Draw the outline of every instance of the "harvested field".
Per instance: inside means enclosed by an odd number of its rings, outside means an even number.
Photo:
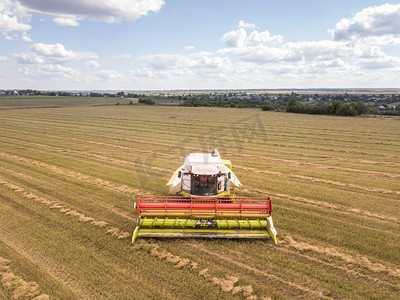
[[[158,106],[68,106],[56,108],[43,108],[48,102],[28,102],[29,110],[19,101],[15,106],[8,100],[6,109],[0,111],[0,298],[25,299],[190,299],[285,299],[289,298],[318,299],[399,299],[400,292],[400,118],[352,118],[265,112],[241,109],[193,108]],[[223,158],[231,159],[234,171],[244,185],[237,195],[271,195],[274,202],[274,222],[279,234],[277,247],[269,240],[223,240],[139,239],[133,246],[129,240],[137,218],[133,205],[138,195],[167,195],[165,185],[171,174],[182,162],[185,155],[194,151],[208,152],[217,147]]]

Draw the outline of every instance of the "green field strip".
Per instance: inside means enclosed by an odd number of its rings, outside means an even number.
[[[264,117],[268,125],[276,125],[272,120],[291,119],[292,122],[300,119],[300,124],[304,124],[306,119],[301,116],[290,114],[261,112],[248,110],[245,112],[249,115],[256,115]],[[154,112],[155,110],[151,107],[136,107],[132,109],[122,109],[113,107],[111,108],[105,108],[109,111],[112,110],[119,116],[119,120],[126,122],[132,121],[131,116],[140,116],[142,111]],[[49,115],[54,116],[68,116],[68,118],[72,120],[75,118],[79,117],[79,113],[86,114],[88,113],[83,110],[89,110],[93,113],[93,108],[62,108],[62,115],[53,110],[44,110],[47,119]],[[217,110],[209,109],[187,108],[181,107],[178,111],[187,111],[191,113],[201,110],[218,114],[222,111],[230,113],[225,117],[229,120],[236,118],[242,118],[242,110],[222,109]],[[168,119],[172,123],[171,117],[176,118],[179,116],[176,112],[167,114],[172,111],[161,107],[156,108],[158,115],[156,116],[147,115],[147,119],[153,119],[156,121],[162,126],[159,116],[163,119]],[[338,124],[343,125],[343,121],[347,118],[330,117],[326,116],[317,116],[317,118],[311,119],[310,125],[314,123],[319,119],[328,120],[332,121],[327,125],[334,128],[333,124]],[[383,121],[372,118],[357,118],[358,122],[366,124],[379,122]],[[333,128],[329,132],[338,132],[340,133],[353,131],[349,127],[346,131]],[[295,127],[293,126],[282,124],[278,126],[283,129],[288,128],[288,132]],[[107,121],[107,118],[95,117],[92,116],[88,119]],[[298,124],[295,128],[299,130],[303,129],[309,129],[310,126],[306,127],[302,127]],[[372,131],[360,131],[367,134],[376,133],[380,134],[379,131]],[[202,119],[192,118],[196,121],[204,120],[204,115],[201,115]],[[102,108],[96,108],[96,112],[101,112]],[[387,122],[385,125],[386,127],[391,120],[382,120]],[[327,130],[324,128],[318,128],[314,130]],[[214,118],[210,115],[209,119],[210,121]],[[229,117],[233,114],[233,118]],[[382,135],[386,135],[383,131]],[[68,111],[71,114],[67,115]],[[351,119],[349,122],[353,122]],[[36,116],[37,112],[34,113]]]
[[[329,128],[329,129],[329,133],[332,134],[332,132],[338,131],[338,136],[342,137],[350,132],[348,128],[341,130],[336,130],[333,128]],[[384,138],[381,140],[387,140],[385,134],[385,132],[376,132],[377,134],[378,135],[374,136],[374,140],[378,139],[378,140],[382,137]],[[47,114],[46,116],[47,120],[43,120],[43,122],[51,121],[53,124],[54,122],[59,123],[63,122],[60,118],[50,119],[49,120]],[[312,130],[306,126],[305,129],[310,131],[315,134],[317,132],[320,130],[327,131],[328,129],[324,129],[314,128]],[[354,132],[359,135],[360,133],[362,136],[371,135],[371,133],[369,132],[361,131],[359,130]],[[292,127],[289,129],[296,129],[296,132],[304,133],[307,134],[307,131],[303,132],[301,131],[301,127],[296,126],[298,127]],[[178,130],[182,132],[182,123],[177,123],[175,126],[180,129]],[[130,122],[135,122],[128,118],[124,119],[124,123],[130,124]],[[80,123],[84,125],[90,125],[86,122],[91,119],[86,116],[85,115],[85,119],[86,123]],[[170,126],[174,126],[174,124],[172,124],[171,119],[163,118],[169,122]],[[282,124],[281,123],[279,128],[281,133],[285,126]],[[101,119],[102,123],[109,121],[110,119],[103,118]],[[264,119],[267,123],[269,126],[274,125],[269,123],[268,118],[267,120],[264,116]],[[118,122],[121,122],[121,116],[122,115],[118,114]],[[70,123],[72,123],[73,115],[69,115],[69,119],[71,119]],[[117,120],[115,118],[113,121],[112,119],[112,124],[115,124]],[[191,132],[197,127],[193,126],[190,129]],[[164,127],[162,122],[157,122],[160,123],[160,128]],[[392,138],[396,136],[397,135],[389,134],[391,135],[387,134]],[[147,115],[145,120],[147,120],[152,117]],[[342,119],[336,117],[337,123]],[[275,114],[269,115],[269,117],[278,115],[274,113]],[[133,123],[136,128],[138,122],[134,123]],[[143,120],[138,121],[143,125]],[[285,118],[289,118],[287,114],[285,114]],[[153,127],[154,127],[154,124],[148,124]],[[293,130],[288,131],[293,134]],[[140,115],[132,115],[138,117],[139,116],[140,117]],[[129,111],[128,112],[132,113],[135,111]],[[160,115],[162,120],[163,119],[161,113]],[[204,121],[204,119],[200,120],[197,121]],[[327,138],[321,137],[322,139],[326,139]],[[96,126],[96,122],[95,121],[94,126]],[[259,116],[262,114],[256,114]],[[385,124],[386,127],[389,124]],[[377,121],[373,122],[371,123],[377,123],[375,122]],[[143,109],[147,109],[145,108],[140,108]],[[158,121],[160,118],[157,118]],[[360,120],[363,121],[365,120]],[[350,142],[352,141],[351,139]]]
[[[193,251],[192,255],[197,256],[205,255],[209,257],[211,263],[228,266],[230,270],[234,270],[236,274],[244,274],[240,276],[248,279],[250,284],[256,289],[261,290],[260,294],[268,294],[269,291],[274,291],[286,294],[285,290],[292,290],[293,297],[300,297],[323,298],[329,298],[325,289],[321,286],[315,285],[313,281],[305,274],[298,276],[299,275],[295,268],[301,266],[301,270],[305,264],[301,264],[293,258],[287,259],[283,257],[279,254],[275,256],[273,244],[266,242],[249,241],[245,243],[248,247],[256,246],[258,242],[263,244],[263,248],[255,247],[249,254],[253,257],[259,251],[265,255],[262,261],[257,261],[243,257],[243,253],[238,249],[232,256],[231,249],[236,249],[240,241],[230,240],[226,245],[213,243],[202,243],[200,247],[197,241],[187,243],[187,249]]]
[[[320,137],[318,143],[311,138],[315,134],[315,130],[309,132],[313,134],[294,135],[293,132],[291,135],[287,135],[280,133],[276,133],[276,136],[267,130],[264,135],[260,140],[261,145],[265,145],[264,138],[272,141],[283,142],[293,139],[307,145],[311,144],[336,146],[340,145],[342,148],[347,143],[356,148],[361,148],[359,145],[360,141],[360,137],[357,138],[357,143],[353,138],[348,140]],[[112,133],[116,131],[121,133],[126,132],[131,133],[133,132],[159,134],[163,134],[163,127],[157,128],[145,129],[140,123],[130,128],[126,123],[125,125],[116,127],[117,126],[104,125],[104,123],[100,123],[88,124],[87,122],[77,123],[76,126],[72,126],[71,122],[64,122],[68,129],[84,129],[89,132],[94,133],[101,132]],[[218,135],[225,144],[226,141],[235,142],[237,140],[226,138],[233,135],[230,126],[221,127],[214,133],[208,130],[200,129],[185,131],[181,124],[178,124],[176,129],[176,133],[170,132],[171,135],[179,135],[186,138],[191,137],[197,138],[199,134],[204,133]],[[66,128],[66,126],[60,126],[63,122],[57,119],[50,121],[39,121],[32,119],[31,123],[25,119],[21,120],[27,125],[35,125],[34,128],[49,128],[44,126],[50,125],[55,129],[61,130]],[[375,138],[373,144],[394,146],[398,145],[391,143],[379,142],[379,136],[377,142]],[[13,121],[14,123],[3,123],[3,125],[15,126],[22,123]],[[324,140],[328,140],[331,143],[320,143]],[[242,134],[239,129],[235,129],[240,136]],[[340,144],[332,143],[332,141],[340,142]],[[247,134],[249,132],[242,132]],[[370,142],[364,141],[368,144]]]
[[[372,241],[385,245],[389,248],[393,247],[400,241],[400,234],[395,231],[396,227],[397,226],[380,221],[368,221],[368,219],[347,214],[335,214],[318,207],[310,207],[301,203],[296,203],[296,205],[286,205],[284,206],[278,203],[274,205],[283,210],[278,214],[274,214],[275,223],[278,223],[283,230],[285,230],[287,226],[293,226],[292,223],[299,221],[288,220],[288,216],[292,215],[294,211],[297,212],[297,219],[302,222],[315,221],[313,218],[309,218],[310,213],[318,215],[318,220],[316,224],[309,225],[309,227],[320,226],[326,230],[327,230],[326,235],[331,235],[335,239],[339,238],[344,240],[348,244],[354,244],[360,241],[358,237],[354,237],[351,235],[362,232],[366,236],[365,240]],[[347,231],[340,235],[336,235],[337,228],[344,229]],[[302,230],[302,228],[298,228],[297,230]],[[348,226],[350,222],[352,226]]]
[[[336,186],[328,185],[318,185],[312,182],[297,182],[283,178],[275,177],[271,177],[266,180],[255,175],[249,175],[242,183],[246,186],[245,190],[250,192],[254,189],[253,196],[259,190],[274,194],[284,194],[296,197],[302,197],[308,199],[335,204],[339,204],[344,207],[355,208],[373,213],[384,214],[393,217],[398,218],[400,205],[398,196],[392,195],[389,196],[385,194],[379,195],[376,193],[367,193],[361,190],[338,189]]]
[[[37,196],[45,199],[68,209],[72,213],[78,212],[83,214],[96,216],[96,219],[101,220],[107,220],[108,225],[114,227],[116,226],[124,230],[131,231],[133,230],[136,219],[131,202],[127,202],[126,209],[118,209],[110,203],[113,203],[113,198],[108,199],[99,195],[95,198],[89,191],[85,194],[76,191],[73,185],[71,190],[69,187],[64,188],[60,185],[43,181],[28,179],[23,180],[15,178],[13,174],[3,174],[3,178],[8,182],[19,186],[24,189],[25,192],[32,193]]]
[[[278,162],[282,162],[286,163],[297,164],[299,163],[297,159],[288,160],[286,159],[283,160],[269,156],[263,155],[264,156],[239,153],[240,154],[232,153],[226,153],[227,155],[243,157],[250,157],[258,159],[263,159],[267,158],[269,160],[274,160]],[[363,170],[348,168],[344,167],[344,171],[363,172],[363,173],[374,172],[373,175],[380,175],[385,176],[386,174],[390,174],[386,176],[395,176],[399,177],[400,175],[394,173],[390,173],[378,171],[373,171],[374,167],[370,165],[367,165],[367,170]],[[331,166],[312,163],[308,162],[309,160],[304,159],[305,161],[301,163],[313,167],[321,167],[325,168],[325,169],[329,167],[335,169],[339,169],[343,168],[339,166]],[[166,146],[172,148],[172,144],[167,144],[151,142],[153,144]],[[133,140],[135,143],[140,142],[144,144],[143,146],[146,147],[146,142],[139,140]],[[114,144],[110,144],[114,147],[118,147],[118,145]],[[126,146],[127,150],[131,148]],[[52,136],[54,139],[58,137]],[[75,137],[74,140],[78,140]],[[368,170],[368,168],[371,169],[373,170]],[[94,142],[93,140],[89,142]],[[137,147],[137,144],[134,145]],[[100,143],[103,144],[105,143]]]
[[[67,277],[73,280],[68,284],[76,283],[80,274],[76,267],[80,265],[83,267],[93,268],[93,265],[89,266],[88,261],[95,262],[93,256],[89,255],[81,246],[76,245],[72,245],[72,241],[67,242],[67,236],[58,234],[50,230],[50,224],[43,224],[46,220],[42,218],[39,222],[34,222],[29,211],[28,212],[19,205],[14,207],[10,205],[10,201],[4,202],[4,197],[0,204],[1,209],[8,215],[7,221],[1,220],[2,231],[1,235],[1,239],[11,240],[13,244],[18,244],[18,248],[27,249],[25,253],[29,253],[33,257],[33,261],[42,265],[50,265],[53,270],[58,265],[66,265],[69,261],[68,265],[76,269],[70,270],[63,270]],[[85,287],[79,284],[79,290],[75,289],[74,292],[78,292],[80,297],[85,296],[95,296],[96,294],[93,288]],[[39,260],[38,256],[44,257],[43,260]],[[30,230],[26,230],[27,225]],[[68,256],[63,254],[68,253]]]
[[[349,295],[355,290],[363,289],[361,285],[365,285],[366,291],[360,293],[361,295],[366,292],[370,292],[375,288],[385,282],[385,291],[390,292],[399,290],[399,286],[393,278],[391,283],[387,282],[388,278],[381,273],[371,272],[366,272],[362,265],[350,264],[344,261],[340,262],[326,255],[319,257],[321,261],[315,260],[319,253],[311,253],[291,251],[284,242],[285,233],[281,238],[281,243],[276,247],[268,248],[260,241],[254,242],[251,255],[247,257],[246,252],[249,247],[244,243],[237,243],[237,246],[233,246],[229,247],[229,242],[226,251],[222,250],[226,256],[233,256],[232,260],[240,260],[245,258],[251,266],[259,266],[263,269],[275,269],[278,273],[280,268],[285,271],[293,269],[294,274],[297,270],[301,270],[316,286],[321,288],[325,286],[329,290],[330,283],[335,282],[342,282],[342,289],[346,290],[350,287],[343,284],[349,281],[351,289],[347,291]],[[372,279],[378,276],[382,276],[382,280],[375,283],[375,287],[370,286],[374,283]],[[213,247],[213,244],[206,244],[205,247],[210,248],[217,249],[224,246]],[[352,271],[359,271],[357,280]],[[268,251],[268,260],[265,259],[264,251]],[[327,265],[326,261],[332,260],[333,263]],[[264,266],[267,262],[271,262],[269,266]],[[301,281],[301,273],[298,275]]]
[[[364,190],[343,188],[326,184],[319,184],[308,181],[304,182],[288,180],[284,178],[269,178],[267,182],[255,178],[249,177],[249,181],[243,181],[247,188],[242,189],[243,193],[250,193],[253,195],[261,193],[276,195],[289,195],[289,201],[291,196],[317,201],[323,204],[337,204],[343,208],[352,209],[359,209],[370,213],[383,214],[388,216],[390,220],[396,219],[398,220],[400,205],[398,196],[391,194],[383,194],[368,192],[367,194]],[[240,193],[240,188],[236,191]]]
[[[139,194],[138,190],[126,185],[131,183],[136,178],[136,174],[134,172],[116,167],[113,167],[113,172],[110,172],[109,168],[105,169],[99,167],[100,163],[86,163],[84,171],[80,169],[81,165],[80,161],[69,157],[66,162],[66,157],[53,153],[46,153],[36,152],[29,148],[29,151],[25,151],[23,156],[11,152],[0,152],[0,156],[4,156],[13,159],[32,163],[38,166],[59,174],[70,177],[75,177],[98,186],[103,186],[129,196],[136,196]],[[79,170],[82,172],[77,172]]]
[[[313,239],[333,245],[339,245],[343,248],[348,250],[357,252],[386,263],[396,265],[399,260],[399,254],[396,247],[398,245],[400,237],[396,234],[352,223],[353,219],[344,220],[336,219],[335,216],[323,215],[322,210],[319,215],[316,208],[311,209],[300,204],[293,205],[289,207],[277,205],[277,210],[279,210],[279,214],[274,214],[274,225],[286,232],[290,232],[294,236],[299,236],[304,240]]]
[[[139,285],[138,295],[151,295],[150,288],[158,298],[174,299],[178,297],[191,298],[196,295],[207,298],[228,299],[242,295],[223,292],[219,286],[188,268],[177,269],[174,264],[131,246],[128,238],[119,240],[108,228],[130,232],[134,226],[134,212],[132,206],[138,193],[166,194],[165,183],[174,169],[182,163],[181,147],[187,152],[218,147],[223,158],[231,158],[236,173],[244,185],[239,195],[271,194],[274,200],[274,222],[279,234],[279,246],[268,250],[270,241],[152,240],[169,252],[194,261],[221,280],[228,274],[240,276],[237,286],[251,285],[256,295],[277,298],[316,298],[320,295],[330,298],[354,298],[395,299],[399,292],[398,275],[393,275],[398,266],[399,224],[400,207],[399,166],[400,125],[394,118],[347,118],[303,115],[209,108],[119,107],[112,106],[0,111],[0,157],[2,178],[37,196],[59,201],[61,205],[96,219],[110,222],[103,228],[79,221],[78,216],[64,214],[57,208],[51,209],[22,197],[16,192],[0,186],[0,209],[12,217],[2,239],[13,239],[15,245],[26,257],[28,247],[20,247],[28,240],[33,244],[33,251],[42,251],[43,243],[32,238],[41,227],[47,228],[46,235],[60,235],[73,250],[71,256],[83,251],[96,258],[93,263],[84,262],[83,266],[90,265],[88,273],[98,266],[104,275],[107,269],[115,286],[109,291],[101,284],[105,279],[84,272],[78,273],[77,282],[82,282],[102,297],[132,298],[132,286]],[[232,134],[230,125],[256,115],[263,123],[266,134],[252,140],[243,137],[252,120],[245,121],[236,128],[242,142],[240,146]],[[204,129],[198,124],[213,124],[222,111],[228,113],[220,130],[213,132]],[[282,284],[279,279],[269,278],[247,267],[259,270],[272,270],[276,276],[304,288]],[[70,272],[78,267],[66,258],[59,265]],[[324,248],[340,252],[346,258],[325,252]],[[55,252],[42,254],[47,260],[58,256]],[[297,247],[289,243],[289,236],[299,243]],[[194,248],[197,243],[212,254]],[[51,237],[45,236],[46,243],[53,246]],[[203,133],[212,141],[201,142]],[[190,122],[179,117],[183,114],[190,116]],[[313,288],[322,294],[309,293]],[[7,221],[0,220],[1,228]],[[19,225],[19,216],[25,224]],[[31,264],[41,265],[37,260]]]
[[[308,135],[306,136],[299,137],[301,138],[303,143],[306,144],[311,143],[315,143],[311,140],[307,140]],[[115,128],[118,129],[121,133],[121,131],[126,130],[126,126],[119,128]],[[103,126],[99,124],[97,124],[92,125],[96,128],[101,127]],[[375,141],[374,144],[378,144],[381,146],[386,144],[384,143],[380,143]],[[87,129],[89,125],[86,123],[82,123],[86,129]],[[342,148],[343,146],[343,140],[339,140],[341,143]],[[179,134],[182,134],[182,128],[180,128]],[[359,143],[360,138],[357,138],[357,143]],[[355,143],[353,138],[350,142]],[[378,137],[374,137],[375,140],[378,138],[379,140],[379,137]],[[141,129],[142,131],[146,131],[145,129]],[[322,139],[326,139],[323,137],[319,138]],[[271,139],[271,135],[269,135],[270,140]],[[33,124],[37,124],[37,120],[36,122]],[[104,127],[108,129],[106,126]],[[54,126],[54,124],[51,125]],[[287,138],[284,139],[287,140]],[[315,130],[314,133],[315,135]],[[336,149],[331,149],[334,150]],[[56,121],[55,119],[54,121]],[[59,123],[58,121],[57,123]],[[357,147],[356,145],[355,147]],[[25,121],[26,123],[26,120]],[[229,130],[228,131],[229,133]],[[354,148],[354,145],[353,146]]]
[[[96,195],[106,200],[112,199],[114,204],[120,209],[124,209],[127,202],[131,201],[133,197],[125,195],[97,185],[93,185],[92,183],[85,182],[78,178],[76,178],[54,174],[45,169],[37,167],[27,162],[24,162],[12,160],[4,160],[3,158],[1,168],[6,171],[23,178],[27,178],[34,177],[33,181],[37,180],[39,182],[46,182],[55,187],[63,187],[70,192],[83,197]]]
[[[121,160],[114,157],[106,156],[87,151],[90,149],[82,149],[76,150],[70,149],[73,147],[67,147],[68,143],[65,144],[65,147],[59,147],[64,146],[59,143],[56,143],[57,146],[52,145],[49,141],[45,139],[33,142],[24,139],[14,138],[5,138],[0,138],[0,142],[7,143],[8,148],[12,145],[23,146],[29,146],[30,148],[34,148],[40,151],[45,151],[50,152],[59,153],[70,156],[71,155],[76,157],[81,158],[85,157],[85,159],[95,162],[101,161],[104,165],[123,167],[132,169],[138,166],[143,167],[148,167],[144,164],[142,164],[137,161],[138,156],[130,155],[128,157],[125,155],[122,156],[124,160]],[[153,170],[163,172],[163,173],[168,172],[169,175],[172,170],[162,170],[161,168],[153,167]],[[113,154],[122,154],[120,153],[110,153]],[[110,155],[109,151],[105,152]],[[131,160],[125,160],[128,158]]]
[[[376,289],[376,286],[371,286],[371,277],[361,275],[355,278],[353,274],[348,274],[341,269],[335,268],[335,265],[329,265],[316,261],[309,257],[292,251],[287,251],[281,246],[275,247],[266,242],[260,241],[251,241],[245,242],[232,240],[224,243],[212,243],[198,241],[192,242],[187,242],[187,251],[191,251],[193,256],[207,255],[210,260],[217,264],[223,262],[228,265],[233,269],[237,269],[236,274],[246,274],[241,277],[252,278],[250,283],[255,289],[265,287],[267,292],[270,288],[273,292],[277,286],[287,288],[291,287],[284,282],[291,283],[296,283],[301,286],[307,287],[311,290],[319,291],[328,298],[345,298],[355,293],[359,295],[359,299],[361,299]],[[388,284],[383,291],[376,295],[379,298],[383,299],[399,289]],[[279,274],[279,278],[283,281],[273,284],[274,280],[266,274],[272,275]],[[334,282],[336,289],[332,291],[331,286]],[[316,296],[311,294],[312,299]],[[266,276],[259,276],[264,273]],[[249,254],[249,248],[252,249]]]
[[[104,231],[94,232],[81,223],[67,217],[60,219],[56,213],[50,214],[44,212],[39,208],[20,206],[26,203],[17,199],[11,207],[18,211],[18,218],[11,218],[25,224],[29,222],[29,228],[34,229],[36,225],[40,228],[41,236],[27,237],[16,229],[11,231],[22,240],[21,243],[30,244],[30,248],[35,248],[39,238],[41,243],[45,243],[46,238],[41,238],[42,235],[48,238],[59,239],[56,246],[52,241],[52,251],[46,251],[46,255],[54,257],[56,253],[66,253],[66,251],[54,248],[62,245],[63,249],[74,249],[73,253],[68,250],[68,257],[60,256],[56,263],[71,266],[70,272],[85,282],[91,283],[90,288],[97,292],[103,290],[101,295],[107,298],[119,295],[124,298],[129,296],[131,292],[131,285],[140,285],[134,290],[142,295],[147,295],[153,297],[157,296],[169,299],[176,298],[166,291],[168,286],[155,286],[151,268],[142,270],[149,267],[146,262],[148,256],[130,251],[131,247],[129,240],[121,240],[118,247],[109,243],[110,237],[106,238]],[[159,270],[156,282],[160,279],[162,283],[166,283],[171,273],[171,269],[178,272],[171,267]],[[176,284],[177,291],[184,289],[183,285],[192,283],[182,281]],[[43,232],[42,226],[56,231],[52,234]],[[184,274],[184,277],[194,280],[198,276]],[[121,253],[127,253],[127,257],[121,257]],[[71,243],[78,244],[79,247],[70,245]],[[18,225],[8,226],[15,229]],[[118,289],[121,284],[124,290]],[[11,217],[11,213],[7,210],[7,214]],[[42,249],[46,249],[46,247],[38,245]],[[76,263],[68,263],[69,259]],[[36,254],[40,249],[34,249]],[[199,291],[203,287],[198,287]],[[24,215],[30,220],[25,219]],[[135,257],[131,257],[133,253]]]
[[[354,153],[361,155],[368,155],[369,152],[356,151],[353,149],[361,146],[347,145],[351,150],[343,150],[344,145],[341,140],[340,149],[336,147],[330,148],[313,147],[308,145],[313,143],[313,139],[309,140],[301,137],[301,141],[294,142],[286,139],[282,141],[286,143],[274,144],[280,148],[285,147],[289,147],[292,149],[297,147],[301,150],[306,149],[325,151],[320,153],[339,152],[345,153],[349,152]],[[264,143],[263,141],[259,141],[260,144],[263,144],[269,147],[271,146],[274,138],[269,137],[268,142]],[[376,150],[372,153],[375,153],[383,150],[381,143],[379,148],[373,148],[365,146],[364,148],[371,150]],[[397,147],[395,146],[385,150],[390,151],[393,149],[393,154],[395,157]],[[182,140],[183,135],[180,131],[179,133],[175,134]],[[220,140],[226,143],[224,137],[219,136],[219,140]],[[46,128],[48,129],[54,131],[55,129],[53,124],[52,128]],[[232,140],[229,141],[235,146],[236,142]],[[69,130],[63,130],[69,132],[73,128],[69,128]],[[129,132],[129,138],[132,134],[132,131]],[[153,137],[155,132],[151,132]],[[85,128],[87,134],[87,125]],[[95,132],[104,132],[98,130]],[[173,135],[172,131],[169,135]],[[246,141],[246,145],[249,141]],[[357,143],[360,144],[359,140]],[[126,127],[123,128],[126,130]],[[159,133],[162,135],[162,132]],[[400,156],[396,156],[397,158]]]
[[[78,295],[71,290],[67,285],[63,284],[47,273],[41,265],[33,262],[33,261],[17,252],[12,248],[8,246],[2,241],[0,236],[0,257],[10,260],[9,266],[11,271],[28,282],[33,281],[38,283],[41,291],[47,294],[54,299],[79,299]],[[0,299],[11,299],[10,295],[6,292],[5,294],[1,295],[1,283],[0,285]]]
[[[275,164],[275,162],[267,160],[262,163],[262,164],[250,161],[242,160],[239,165],[234,165],[233,168],[236,174],[255,174],[268,180],[270,178],[279,178],[294,182],[297,181],[306,181],[313,182],[316,184],[326,184],[338,187],[344,187],[354,189],[360,189],[369,192],[374,192],[373,188],[382,189],[382,191],[377,190],[376,192],[385,194],[383,190],[387,190],[389,194],[400,195],[400,184],[395,178],[387,177],[372,177],[371,174],[365,173],[356,176],[352,174],[342,172],[336,169],[325,169],[323,170],[319,169],[305,168],[300,165],[298,166],[284,166]]]
[[[303,185],[311,185],[314,190],[319,188],[323,189],[327,188],[333,190],[345,190],[357,192],[362,192],[363,194],[374,195],[378,197],[386,198],[394,200],[396,199],[400,199],[399,184],[395,179],[389,178],[375,178],[350,175],[333,172],[332,173],[339,181],[333,180],[322,171],[303,169],[304,168],[283,170],[286,173],[281,173],[278,175],[268,174],[268,171],[253,171],[240,168],[234,168],[235,173],[242,178],[246,178],[247,179],[242,181],[247,185],[252,184],[252,187],[260,188],[266,186],[270,187],[272,183],[284,183],[290,186]],[[301,175],[304,174],[308,175],[312,172],[313,177]],[[267,170],[278,168],[272,168],[264,167]],[[354,184],[353,182],[361,183],[359,184]]]
[[[275,197],[273,195],[274,204],[279,207],[290,208],[302,206],[305,212],[306,211],[318,212],[321,217],[325,215],[333,218],[338,221],[342,221],[343,223],[347,223],[351,220],[356,223],[352,226],[362,226],[369,229],[374,230],[382,231],[396,236],[400,236],[400,234],[395,230],[399,227],[399,222],[389,218],[378,218],[382,216],[367,213],[359,212],[354,212],[350,210],[341,209],[334,206],[330,209],[328,205],[319,205],[318,202],[315,206],[312,202],[306,201],[298,201],[288,200],[287,198]],[[279,217],[279,211],[275,211],[275,216]]]
[[[268,254],[267,258],[264,257],[265,262],[262,266],[250,264],[247,262],[241,262],[237,259],[233,260],[251,266],[250,270],[232,262],[229,256],[224,255],[230,247],[221,246],[211,254],[206,252],[200,251],[196,248],[196,242],[188,241],[179,241],[186,247],[178,247],[178,243],[173,241],[164,243],[167,247],[168,251],[177,252],[181,255],[194,259],[198,257],[207,257],[207,262],[203,265],[216,276],[223,278],[227,276],[234,276],[238,277],[242,285],[251,285],[254,290],[254,293],[260,297],[265,296],[280,299],[287,297],[295,298],[302,297],[316,297],[316,293],[305,284],[303,280],[298,280],[292,277],[289,270],[281,270],[279,265],[279,261],[272,261],[277,258],[269,255],[268,247],[273,247],[272,243],[265,242],[263,252]],[[222,255],[229,259],[225,260],[221,257]],[[280,269],[277,273],[275,269]],[[247,245],[251,244],[250,241]]]
[[[21,108],[28,106],[28,107],[43,106],[49,105],[53,106],[60,105],[74,106],[79,105],[108,104],[115,104],[115,99],[106,98],[102,97],[88,97],[84,98],[80,97],[71,97],[65,96],[61,97],[57,97],[45,96],[47,97],[39,96],[33,96],[29,96],[7,97],[2,97],[0,104],[1,108],[7,107],[14,108],[14,107]],[[128,102],[127,98],[125,102]],[[117,99],[120,101],[122,99]]]
[[[81,161],[68,157],[67,161],[62,155],[35,152],[30,151],[25,151],[24,156],[17,155],[3,152],[0,152],[0,157],[5,157],[5,158],[27,163],[30,163],[38,167],[46,169],[54,173],[64,176],[75,178],[90,184],[113,191],[120,194],[135,198],[142,193],[143,189],[156,183],[159,188],[155,187],[151,190],[155,191],[160,190],[160,191],[165,190],[165,181],[161,181],[154,177],[150,176],[146,182],[140,182],[136,179],[138,175],[135,170],[126,170],[116,167],[110,168],[103,168],[102,163],[94,163],[85,165],[86,167],[84,172],[79,173],[74,170],[81,170],[82,165]],[[110,172],[111,168],[115,172]]]
[[[330,149],[330,150],[334,150],[334,149]],[[329,150],[329,149],[328,149]]]
[[[78,198],[80,197],[72,197],[73,200],[76,200],[74,202],[80,203],[80,201],[84,201],[85,198],[81,199]],[[50,186],[48,190],[50,191],[44,191],[47,193],[52,190],[54,189],[51,187]],[[82,202],[83,207],[84,207],[86,203],[84,202]],[[55,196],[58,197],[58,198],[63,195],[62,192],[60,196]],[[129,204],[129,209],[133,209],[130,206]],[[95,212],[96,210],[95,208],[91,208],[94,209]]]
[[[33,168],[34,170],[32,174],[36,179],[25,178],[28,176],[19,175],[14,172],[10,172],[11,176],[30,187],[37,185],[41,192],[53,195],[58,199],[66,200],[67,199],[71,202],[77,205],[95,205],[101,200],[105,205],[103,208],[109,204],[122,211],[131,211],[133,202],[135,198],[131,196],[125,196],[117,191],[110,190],[109,188],[105,189],[100,186],[91,184],[82,184],[82,180],[71,177],[65,177],[58,174],[52,175],[52,174],[44,176],[35,172],[37,170]],[[24,167],[21,171],[25,173],[27,169],[32,167],[28,164],[23,166]],[[15,168],[16,164],[11,161],[6,163],[11,167]],[[93,204],[90,204],[92,198],[98,199]],[[28,170],[28,174],[33,171]],[[80,200],[83,201],[81,204]]]

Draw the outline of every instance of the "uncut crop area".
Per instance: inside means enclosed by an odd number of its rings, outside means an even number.
[[[240,109],[196,108],[126,105],[114,106],[14,109],[0,110],[0,299],[285,299],[290,298],[313,299],[400,299],[400,122],[399,118],[354,118],[290,114]],[[271,196],[274,204],[273,218],[278,234],[278,245],[274,246],[271,240],[139,239],[132,245],[130,238],[138,217],[133,205],[139,195],[168,195],[165,185],[173,171],[182,164],[184,156],[192,152],[208,152],[217,147],[222,157],[232,161],[234,171],[244,186],[235,193],[242,196]]]

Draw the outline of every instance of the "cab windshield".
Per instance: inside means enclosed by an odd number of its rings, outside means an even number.
[[[192,181],[192,195],[203,196],[213,196],[217,195],[217,176],[209,175],[197,175],[193,174]]]

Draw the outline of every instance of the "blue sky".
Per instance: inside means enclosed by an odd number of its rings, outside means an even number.
[[[271,88],[304,88],[399,87],[400,77],[400,1],[306,1],[271,1],[251,0],[247,1],[123,0],[68,0],[0,0],[0,88],[65,89],[111,89],[120,90]]]

